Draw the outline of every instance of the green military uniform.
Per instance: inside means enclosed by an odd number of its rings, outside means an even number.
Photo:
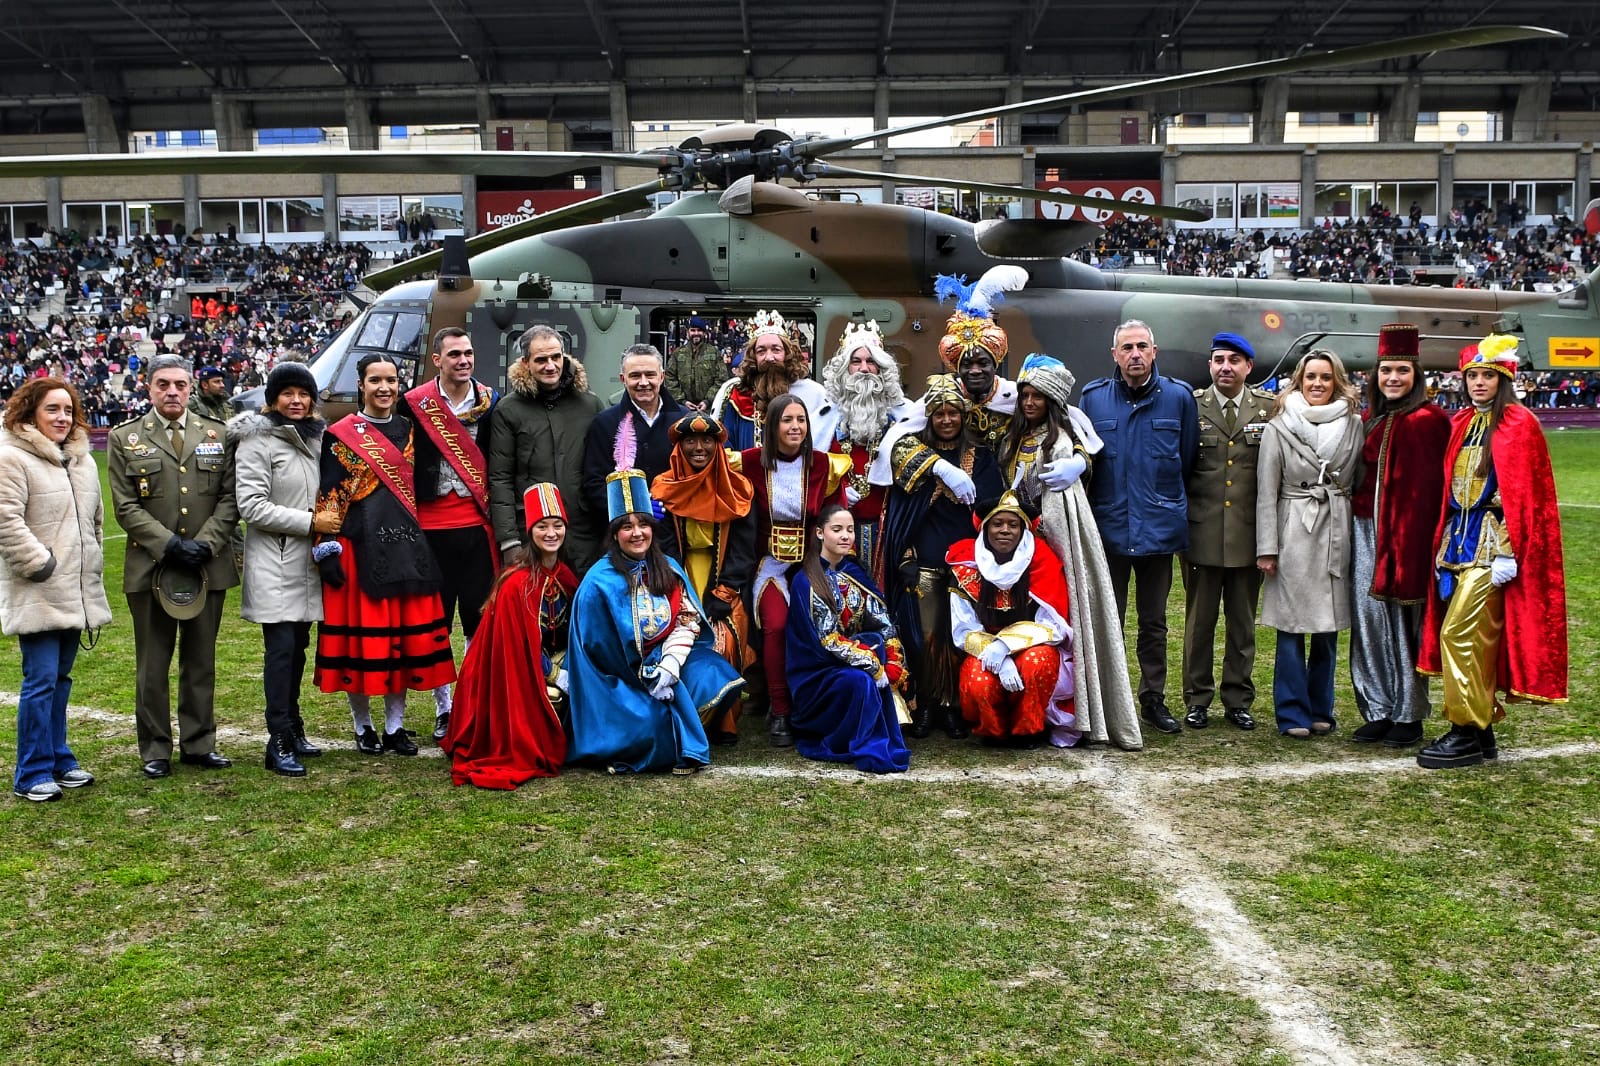
[[[714,398],[720,386],[729,376],[729,369],[716,345],[708,339],[696,347],[686,343],[675,349],[668,359],[665,367],[664,384],[667,392],[681,403],[707,405]]]
[[[1184,694],[1186,707],[1209,707],[1214,694],[1214,640],[1220,600],[1225,612],[1225,647],[1221,695],[1223,708],[1248,710],[1254,698],[1255,618],[1262,577],[1256,566],[1256,516],[1257,460],[1262,435],[1275,399],[1261,390],[1246,387],[1235,399],[1237,408],[1231,423],[1224,410],[1223,399],[1213,386],[1194,390],[1200,428],[1197,461],[1187,481],[1189,548],[1182,561],[1185,584]]]
[[[224,422],[230,419],[234,413],[230,400],[226,395],[214,398],[206,395],[197,384],[189,402],[189,409],[196,413]]]
[[[238,522],[232,459],[224,444],[224,422],[191,412],[182,417],[182,447],[175,447],[167,421],[153,410],[115,427],[108,436],[108,473],[116,518],[127,534],[123,583],[133,623],[137,669],[136,724],[141,757],[146,761],[172,757],[169,670],[178,635],[182,634],[178,711],[181,747],[185,755],[203,755],[215,749],[214,689],[215,647],[227,589],[239,583],[228,538]],[[176,621],[163,610],[153,593],[153,577],[172,536],[200,541],[212,551],[205,569],[209,589],[204,610],[192,619]]]

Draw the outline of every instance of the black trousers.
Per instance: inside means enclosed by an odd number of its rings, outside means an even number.
[[[1135,583],[1135,606],[1137,614],[1136,655],[1141,672],[1138,694],[1141,700],[1148,694],[1164,698],[1167,668],[1167,604],[1172,582],[1172,555],[1124,556],[1107,552],[1107,561],[1120,619],[1126,623],[1130,577]]]
[[[264,646],[264,685],[266,725],[270,733],[304,732],[298,698],[304,674],[312,622],[264,623],[262,627]]]
[[[494,555],[487,528],[480,525],[446,530],[426,530],[425,534],[440,574],[440,593],[447,629],[458,610],[463,633],[469,640],[474,635],[481,619],[483,608],[493,588],[495,577]]]

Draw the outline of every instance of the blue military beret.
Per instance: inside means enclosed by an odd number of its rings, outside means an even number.
[[[1214,336],[1211,346],[1211,350],[1225,349],[1233,351],[1254,362],[1255,354],[1253,347],[1247,339],[1240,335],[1232,332],[1220,332]]]

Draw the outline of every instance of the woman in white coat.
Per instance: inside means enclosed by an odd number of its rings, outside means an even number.
[[[1357,480],[1364,437],[1357,394],[1338,355],[1325,349],[1312,349],[1298,361],[1289,388],[1281,393],[1262,439],[1258,460],[1257,533],[1258,566],[1264,575],[1261,622],[1278,630],[1274,680],[1275,713],[1280,734],[1299,739],[1333,731],[1334,673],[1339,631],[1350,628],[1352,489]]]
[[[66,710],[72,687],[71,673],[82,632],[106,625],[111,618],[103,581],[103,510],[98,469],[90,455],[87,422],[77,390],[61,379],[32,377],[15,391],[5,408],[0,445],[0,627],[6,634],[20,637],[23,678],[18,708],[15,795],[35,803],[62,799],[62,789],[91,785],[95,777],[80,767],[66,741]]]
[[[303,363],[281,363],[268,376],[263,410],[237,415],[228,425],[228,436],[235,449],[236,493],[240,515],[247,524],[244,557],[242,616],[262,625],[265,655],[263,677],[268,735],[265,768],[283,776],[305,776],[302,759],[322,754],[307,738],[298,702],[312,623],[322,618],[321,578],[312,558],[314,534],[339,532],[337,515],[314,514],[324,422],[314,415],[315,379]]]

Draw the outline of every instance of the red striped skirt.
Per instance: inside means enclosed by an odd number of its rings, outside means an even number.
[[[398,694],[407,690],[429,690],[457,679],[450,636],[438,592],[381,599],[372,598],[362,592],[352,543],[341,536],[344,553],[341,557],[346,580],[339,589],[323,584],[323,619],[318,628],[314,681],[323,692],[346,692],[370,695]]]

